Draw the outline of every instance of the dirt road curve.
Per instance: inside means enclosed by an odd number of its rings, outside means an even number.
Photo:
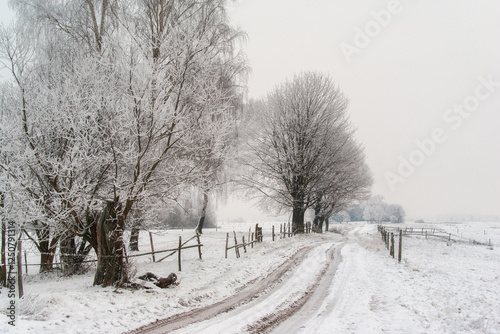
[[[346,241],[333,243],[329,242],[316,243],[303,248],[298,251],[277,269],[264,278],[253,282],[237,294],[218,303],[189,312],[173,316],[142,327],[129,333],[146,333],[150,334],[167,333],[247,333],[292,333],[297,331],[312,315],[316,313],[326,295],[335,274],[336,269],[341,260],[340,251]]]

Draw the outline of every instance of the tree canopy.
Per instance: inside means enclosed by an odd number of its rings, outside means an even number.
[[[364,160],[363,148],[354,139],[354,133],[347,116],[348,99],[328,76],[308,72],[296,76],[291,80],[280,85],[263,99],[253,102],[250,106],[252,114],[256,115],[251,137],[247,143],[248,154],[244,159],[245,163],[250,169],[249,176],[243,177],[243,181],[246,186],[261,193],[263,203],[274,205],[280,208],[292,208],[292,228],[298,232],[303,230],[305,210],[313,206],[321,206],[317,213],[329,217],[337,208],[341,208],[355,200],[364,198],[369,192],[372,182],[371,174]]]

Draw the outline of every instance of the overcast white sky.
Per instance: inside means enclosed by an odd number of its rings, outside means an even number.
[[[229,9],[233,22],[247,33],[246,51],[252,70],[249,80],[249,96],[256,98],[264,95],[277,84],[299,72],[312,70],[328,73],[349,97],[351,120],[357,128],[357,138],[364,144],[368,162],[374,174],[375,182],[372,193],[383,195],[388,202],[402,204],[410,216],[458,213],[500,215],[500,39],[500,2],[481,0],[440,1],[426,0],[401,1],[303,0],[239,0]],[[400,167],[403,158],[410,166]],[[387,180],[389,174],[392,187]],[[420,141],[422,148],[415,141]]]
[[[424,0],[402,1],[302,0],[239,0],[230,6],[229,13],[234,23],[247,33],[246,53],[252,69],[248,84],[250,97],[257,98],[263,96],[277,84],[299,72],[313,70],[329,74],[349,97],[351,120],[357,128],[357,138],[365,147],[367,160],[376,178],[372,193],[383,195],[388,202],[402,204],[410,216],[459,213],[500,215],[500,18],[500,2],[495,0]],[[10,15],[6,8],[7,0],[0,0],[0,18],[4,23]],[[401,159],[408,161],[406,166],[401,167]],[[387,174],[392,179],[392,188],[387,180]],[[424,143],[421,149],[416,141]],[[251,212],[239,210],[242,215]]]

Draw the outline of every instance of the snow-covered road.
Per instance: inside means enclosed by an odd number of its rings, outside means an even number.
[[[332,278],[339,261],[340,250],[343,243],[322,242],[305,248],[299,252],[289,261],[254,286],[236,296],[211,307],[194,312],[185,318],[172,319],[163,323],[158,323],[142,330],[141,333],[223,333],[232,334],[240,332],[261,333],[266,331],[285,319],[290,319],[293,314],[309,301],[315,290],[324,285],[319,283],[323,281],[326,273]],[[180,325],[184,326],[177,331],[171,331],[176,328]]]
[[[301,256],[295,256],[284,269],[273,273],[259,283],[260,288],[247,292],[236,298],[231,298],[212,308],[212,311],[200,310],[191,314],[187,319],[173,319],[162,324],[158,323],[145,329],[142,333],[180,333],[184,334],[213,333],[223,334],[246,333],[293,333],[304,328],[308,332],[315,333],[318,325],[325,319],[324,315],[352,304],[347,300],[349,291],[345,290],[345,285],[349,277],[352,260],[350,256],[346,257],[341,274],[336,275],[337,269],[342,260],[341,254],[344,248],[352,249],[353,245],[348,239],[357,238],[358,228],[353,228],[342,241],[332,242],[323,242],[300,251]],[[338,285],[333,285],[334,278],[338,281]],[[228,309],[221,312],[216,309]],[[172,331],[181,325],[182,328]],[[251,294],[255,295],[249,298]]]
[[[447,246],[443,241],[406,239],[406,259],[401,265],[387,255],[382,243],[374,235],[375,225],[356,226],[340,240],[333,242],[322,242],[308,250],[306,256],[296,258],[289,270],[279,277],[279,282],[252,299],[243,301],[229,310],[198,322],[194,313],[190,324],[172,333],[228,333],[272,333],[276,334],[291,333],[304,334],[341,333],[500,333],[499,303],[496,297],[498,290],[494,282],[498,280],[500,271],[495,259],[498,253],[490,248],[471,245]]]
[[[202,332],[207,333],[211,333],[232,334],[240,332],[250,332],[261,333],[281,319],[287,318],[302,305],[312,290],[316,287],[318,282],[327,268],[331,266],[332,252],[336,247],[330,243],[324,243],[313,248],[298,266],[286,277],[282,278],[282,283],[268,293],[243,306],[214,318],[182,329],[178,333],[193,334]]]

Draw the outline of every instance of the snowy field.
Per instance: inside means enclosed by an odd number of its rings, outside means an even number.
[[[482,246],[465,243],[448,243],[444,240],[421,237],[408,237],[403,240],[403,260],[401,264],[391,257],[376,233],[376,226],[366,225],[357,232],[356,242],[349,244],[342,249],[343,260],[340,265],[329,295],[325,300],[325,308],[328,304],[328,298],[338,298],[337,303],[332,311],[319,315],[308,323],[299,333],[331,333],[334,327],[337,333],[500,333],[500,223],[484,223],[446,224],[432,224],[431,226],[443,228],[456,233],[456,230],[479,241],[491,239],[493,247]],[[407,226],[422,227],[420,223]]]
[[[305,235],[271,242],[270,237],[270,224],[264,225],[264,241],[237,259],[232,249],[224,259],[225,232],[239,231],[238,236],[248,235],[248,226],[243,224],[206,230],[201,239],[203,246],[203,260],[199,261],[197,248],[183,250],[182,272],[177,272],[177,255],[154,264],[150,256],[135,258],[133,263],[138,275],[150,271],[160,276],[167,276],[171,271],[178,274],[180,284],[170,289],[134,290],[92,287],[93,272],[69,278],[54,277],[49,282],[36,274],[27,276],[24,284],[25,296],[17,303],[18,309],[15,331],[8,325],[5,315],[0,323],[0,333],[122,333],[160,319],[224,300],[259,282],[303,247],[318,243],[310,254],[325,252],[327,244],[336,245],[341,257],[324,297],[315,304],[307,318],[300,320],[301,326],[294,327],[298,333],[428,333],[500,333],[500,223],[432,224],[454,234],[481,242],[491,242],[492,246],[462,242],[448,243],[444,240],[421,237],[406,237],[403,241],[403,260],[400,264],[387,253],[374,224],[350,223],[333,226],[339,233]],[[176,247],[180,234],[185,241],[193,235],[192,231],[172,230],[153,234],[155,250]],[[322,271],[325,260],[312,261],[310,256],[305,258],[307,271],[302,270],[302,281],[313,281]],[[209,326],[200,325],[203,333],[237,333],[237,328],[218,327],[216,321]],[[140,253],[150,251],[148,233],[141,233]],[[285,280],[289,295],[303,293],[304,286],[290,284]],[[8,300],[2,296],[0,307],[4,315]],[[236,308],[227,315],[244,315],[246,311]],[[276,334],[281,330],[279,326],[273,329]]]

